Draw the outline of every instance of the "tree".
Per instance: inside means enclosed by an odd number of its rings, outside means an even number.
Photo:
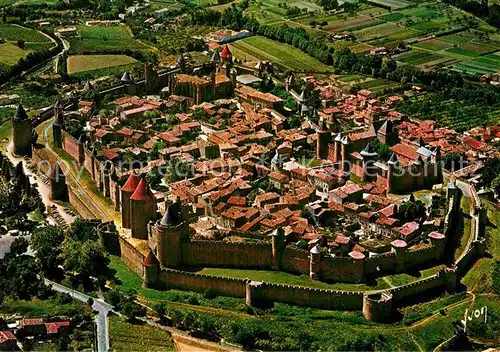
[[[464,165],[464,159],[462,155],[458,153],[451,152],[443,155],[442,159],[444,168],[448,170],[453,171],[461,169]]]
[[[375,152],[378,154],[379,160],[386,161],[391,157],[392,152],[391,148],[387,145],[382,143],[377,139],[376,139],[370,143]]]
[[[192,177],[193,171],[190,164],[176,159],[169,162],[167,166],[165,178],[170,182],[174,182],[182,180],[188,177]]]
[[[482,179],[485,184],[485,185],[490,186],[492,182],[500,173],[500,159],[498,158],[490,158],[485,161],[482,173]]]
[[[500,174],[498,174],[493,180],[491,183],[491,188],[492,188],[494,192],[497,197],[500,195]]]
[[[421,200],[410,201],[412,200],[402,203],[398,211],[398,215],[403,222],[410,222],[415,220],[421,218],[425,217],[426,213],[426,209],[425,205]]]
[[[32,246],[35,252],[36,259],[41,265],[44,272],[47,273],[53,272],[62,262],[61,256],[62,250],[61,245],[64,239],[64,233],[61,227],[55,226],[47,226],[36,230],[33,234],[32,241]]]
[[[29,243],[27,239],[23,237],[18,237],[11,243],[10,250],[10,255],[16,256],[24,254],[27,250],[29,245]]]
[[[106,274],[107,268],[110,261],[107,254],[99,242],[92,240],[88,240],[83,242],[71,241],[66,245],[64,266],[66,270],[74,271],[85,277],[96,276],[102,276]]]
[[[163,178],[163,174],[161,171],[160,167],[156,166],[157,167],[154,167],[147,173],[145,178],[147,182],[151,188],[157,190],[159,187],[161,183]]]

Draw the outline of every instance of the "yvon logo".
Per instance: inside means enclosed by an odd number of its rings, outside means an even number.
[[[472,322],[473,320],[477,320],[480,318],[485,322],[483,323],[487,323],[487,306],[483,306],[482,308],[473,310],[469,314],[469,309],[466,309],[464,316],[464,320],[460,321],[464,327],[464,332],[466,332],[468,322]]]

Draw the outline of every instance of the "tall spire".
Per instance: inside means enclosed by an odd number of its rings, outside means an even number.
[[[14,119],[19,120],[24,120],[28,119],[28,116],[25,110],[22,105],[23,104],[19,104],[16,111],[15,116],[14,114]]]

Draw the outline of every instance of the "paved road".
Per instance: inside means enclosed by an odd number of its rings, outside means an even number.
[[[54,282],[47,279],[43,279],[46,285],[51,285],[54,290],[58,292],[62,292],[67,293],[77,300],[84,302],[88,302],[89,298],[93,299],[94,303],[92,307],[95,311],[99,311],[95,321],[97,326],[97,336],[98,352],[107,352],[110,347],[109,340],[108,323],[107,318],[108,312],[113,310],[113,306],[99,299],[91,297],[85,294],[72,289]]]

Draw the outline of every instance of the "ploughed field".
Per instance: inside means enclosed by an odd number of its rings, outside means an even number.
[[[91,73],[94,71],[102,72],[104,68],[109,73],[116,73],[127,70],[137,61],[131,57],[124,55],[74,55],[67,58],[67,66],[68,74]]]

